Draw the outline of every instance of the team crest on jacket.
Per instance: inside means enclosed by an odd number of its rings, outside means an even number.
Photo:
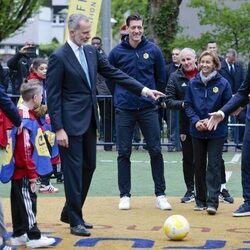
[[[214,87],[213,90],[214,93],[218,93],[219,90],[218,87]]]
[[[143,55],[144,59],[148,59],[149,58],[149,54],[148,53],[144,53]]]

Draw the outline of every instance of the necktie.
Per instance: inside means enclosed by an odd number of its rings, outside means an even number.
[[[233,64],[230,64],[230,74],[233,76],[234,75],[234,71]]]
[[[81,65],[85,73],[89,86],[91,87],[91,83],[89,75],[88,65],[86,59],[85,55],[83,51],[83,48],[81,47],[79,47],[79,56]]]

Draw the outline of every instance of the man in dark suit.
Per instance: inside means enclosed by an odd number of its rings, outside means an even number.
[[[238,61],[237,60],[237,52],[233,49],[228,49],[226,53],[226,57],[225,60],[223,60],[221,64],[221,68],[220,72],[222,76],[226,78],[230,84],[232,89],[232,93],[235,94],[238,90],[242,83],[244,79],[244,73],[242,64]],[[245,108],[235,117],[231,117],[231,123],[238,123],[243,124],[245,123],[246,113],[246,108]],[[235,142],[238,143],[242,143],[244,132],[244,127],[240,127],[239,130],[238,138],[237,139],[236,129],[233,129],[232,134],[233,132],[232,136]]]
[[[243,141],[241,168],[241,173],[243,194],[244,202],[237,210],[233,212],[233,216],[237,217],[250,216],[250,153],[249,155],[250,147],[250,110],[248,107],[246,117],[246,123],[245,132],[244,136]],[[232,113],[235,115],[241,111],[243,107],[249,104],[250,86],[250,62],[248,68],[246,79],[235,94],[219,111],[211,113],[211,117],[208,124],[208,130],[216,129],[219,122],[221,122],[224,118],[226,116]]]
[[[81,14],[72,14],[69,18],[68,24],[69,32],[69,38],[65,44],[50,56],[47,74],[47,95],[48,109],[53,129],[55,132],[60,149],[60,153],[64,175],[64,181],[66,202],[61,214],[61,220],[70,224],[70,230],[71,234],[82,236],[90,236],[90,232],[86,229],[94,227],[83,220],[82,209],[91,181],[96,165],[96,129],[98,126],[98,119],[96,93],[96,83],[97,73],[114,82],[128,89],[138,95],[143,95],[156,99],[164,94],[163,93],[145,87],[137,81],[127,75],[109,64],[108,60],[103,57],[94,46],[86,44],[90,38],[91,26],[90,20],[85,16]]]

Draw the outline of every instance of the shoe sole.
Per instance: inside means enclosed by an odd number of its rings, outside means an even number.
[[[46,194],[58,193],[60,191],[52,191],[54,192],[48,191],[40,191],[39,189],[39,193]]]
[[[210,215],[215,215],[216,213],[216,211],[207,209],[207,213]]]
[[[168,211],[172,210],[172,207],[165,208],[163,209],[159,206],[157,205],[156,207],[159,209],[165,211],[163,210],[168,210]]]
[[[192,210],[197,211],[203,211],[207,209],[208,208],[204,207],[202,208],[195,208]]]
[[[189,201],[182,201],[181,199],[181,203],[190,203],[195,201],[195,198],[192,198],[194,199],[190,199]]]
[[[245,212],[247,213],[232,213],[233,217],[243,217],[250,216],[250,212]]]

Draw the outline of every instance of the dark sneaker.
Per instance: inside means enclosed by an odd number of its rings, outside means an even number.
[[[235,217],[239,217],[250,216],[250,205],[244,203],[244,204],[241,205],[237,210],[232,213],[233,216]]]
[[[181,203],[189,203],[195,201],[195,197],[194,192],[187,191],[184,196],[185,197],[181,198]]]
[[[220,193],[219,198],[219,200],[226,203],[230,203],[230,204],[234,203],[234,199],[229,193],[227,189],[223,189]]]
[[[198,205],[196,204],[193,210],[196,211],[202,211],[207,209],[206,206],[202,205]]]
[[[213,207],[210,207],[210,205],[207,209],[207,213],[210,215],[215,215],[217,211],[217,209]]]

